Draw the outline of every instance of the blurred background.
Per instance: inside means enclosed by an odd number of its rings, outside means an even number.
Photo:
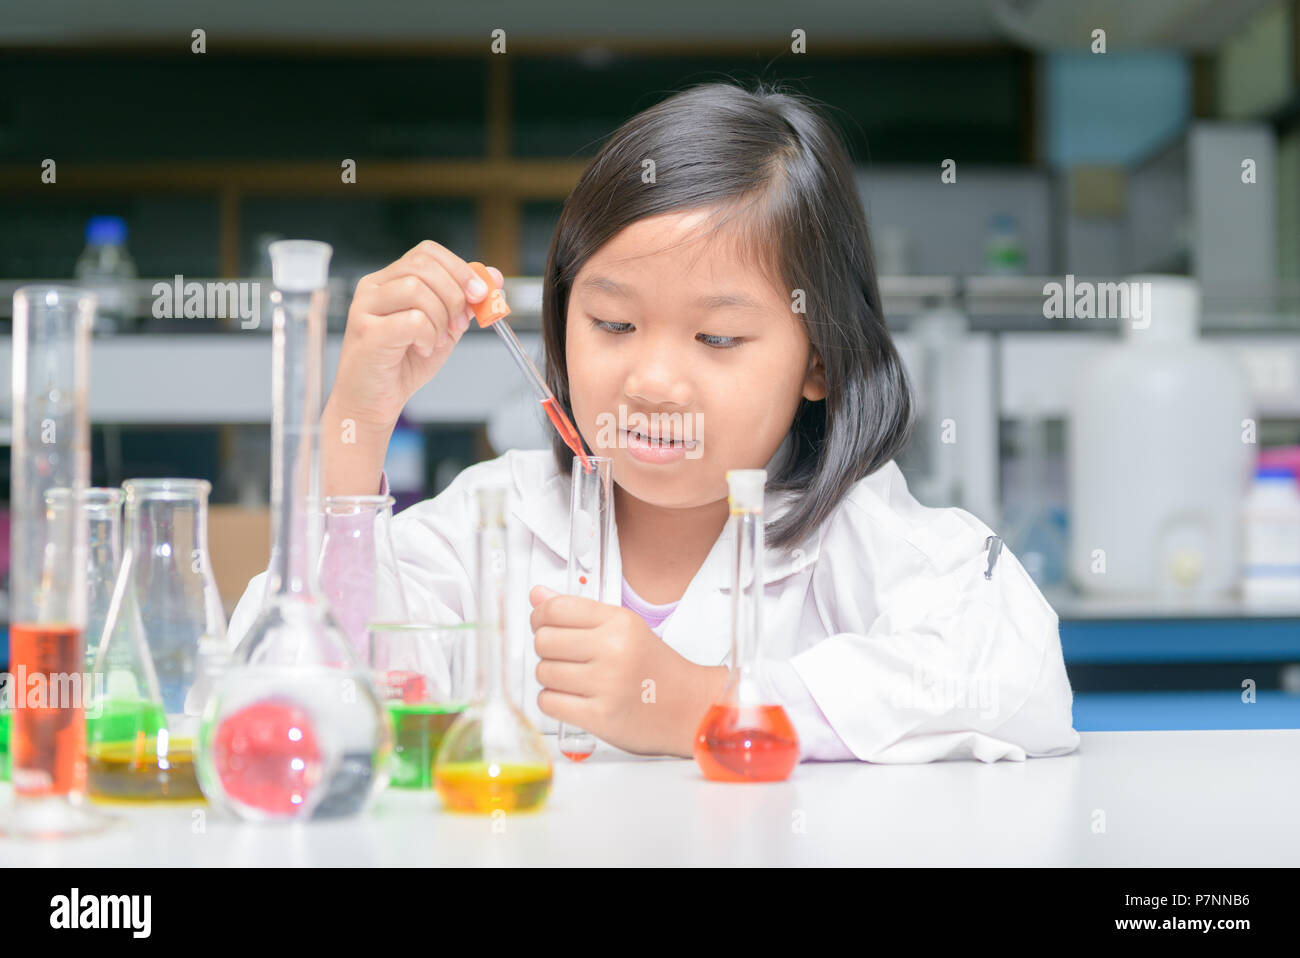
[[[521,340],[539,353],[539,280],[561,204],[603,139],[627,118],[678,90],[711,79],[779,79],[826,104],[850,148],[875,245],[887,317],[917,388],[920,427],[900,464],[922,503],[967,508],[1005,539],[1057,608],[1080,728],[1294,727],[1300,716],[1300,6],[1296,0],[871,0],[827,0],[797,8],[764,0],[613,6],[591,0],[408,4],[395,0],[113,4],[69,0],[8,11],[0,22],[0,324],[0,425],[8,420],[12,290],[30,281],[77,280],[101,293],[91,392],[93,484],[113,487],[132,477],[188,476],[211,481],[210,553],[227,613],[268,556],[270,309],[257,326],[211,311],[160,319],[155,283],[261,279],[269,295],[267,243],[294,236],[333,243],[329,382],[354,282],[425,238],[502,269]],[[472,328],[449,366],[411,401],[389,451],[388,473],[400,506],[435,494],[471,462],[550,440],[502,345]],[[1138,321],[1073,295],[1138,275],[1179,324],[1178,336],[1142,336]],[[1242,708],[1243,682],[1259,697]]]

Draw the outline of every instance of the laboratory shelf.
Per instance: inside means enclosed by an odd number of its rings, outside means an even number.
[[[1150,692],[1094,692],[1074,694],[1073,723],[1076,730],[1082,732],[1115,731],[1271,729],[1300,729],[1300,695],[1274,690],[1259,690],[1253,703],[1243,702],[1241,690],[1228,689],[1220,691]]]

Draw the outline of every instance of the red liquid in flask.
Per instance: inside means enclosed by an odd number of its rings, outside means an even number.
[[[13,787],[18,794],[31,798],[85,792],[87,771],[85,743],[82,629],[63,624],[15,624],[10,627],[10,672],[25,675],[25,688],[14,686],[13,697],[11,758]]]
[[[748,782],[782,781],[788,777],[800,758],[797,735],[783,707],[775,704],[743,707],[715,703],[705,715],[696,737],[694,756],[705,777],[715,781]]]
[[[310,791],[320,785],[324,769],[315,733],[308,714],[296,704],[269,700],[247,706],[224,719],[216,731],[214,762],[223,789],[235,801],[274,814],[291,814],[304,803]]]
[[[581,459],[585,472],[590,472],[592,467],[582,445],[580,437],[577,431],[558,404],[554,397],[542,401],[543,407],[548,417],[568,447]]]

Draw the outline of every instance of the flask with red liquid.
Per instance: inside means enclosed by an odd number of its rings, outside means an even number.
[[[730,520],[733,542],[731,672],[727,687],[705,715],[696,734],[694,756],[705,778],[721,782],[766,782],[786,780],[799,760],[799,740],[784,707],[766,698],[755,674],[761,638],[761,602],[763,594],[763,513],[766,470],[728,470]]]
[[[247,821],[270,822],[340,817],[363,813],[386,783],[392,740],[391,726],[369,675],[318,585],[317,564],[320,511],[319,440],[328,268],[332,247],[319,241],[289,240],[270,244],[274,280],[272,352],[272,548],[262,608],[208,696],[200,725],[196,768],[201,789],[208,800]]]

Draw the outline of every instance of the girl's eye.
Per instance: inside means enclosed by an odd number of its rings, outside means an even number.
[[[729,337],[717,336],[706,334],[698,334],[697,339],[707,345],[719,348],[733,348],[742,344],[742,340],[740,337]]]
[[[631,324],[598,320],[593,318],[591,323],[596,327],[611,333],[617,334],[629,332],[633,328]]]

